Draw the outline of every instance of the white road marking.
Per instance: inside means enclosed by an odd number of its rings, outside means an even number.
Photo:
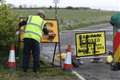
[[[76,75],[80,80],[87,80],[83,77],[77,72],[73,70],[72,69],[72,73]]]

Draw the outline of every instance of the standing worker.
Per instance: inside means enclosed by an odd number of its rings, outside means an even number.
[[[113,34],[114,37],[112,38],[114,39],[113,42],[113,54],[114,64],[112,64],[112,70],[116,70],[114,71],[120,70],[120,13],[116,13],[118,14],[114,14],[111,18],[110,22],[113,27],[114,36]]]
[[[32,50],[33,62],[33,72],[37,72],[38,69],[40,65],[39,63],[40,61],[40,42],[43,34],[41,33],[45,33],[47,34],[49,33],[49,29],[48,31],[47,27],[45,27],[45,22],[44,20],[45,16],[43,11],[39,11],[37,15],[29,16],[27,20],[27,22],[25,28],[23,42],[24,42],[23,55],[23,71],[26,72],[27,72],[27,71],[29,67],[29,57]]]

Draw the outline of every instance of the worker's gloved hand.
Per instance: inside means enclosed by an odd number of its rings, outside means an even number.
[[[48,35],[49,35],[48,39],[51,40],[53,40],[55,37],[56,35],[51,29],[49,33]]]
[[[16,35],[19,35],[20,33],[20,31],[16,31]]]
[[[49,36],[47,35],[43,35],[43,39],[48,39]]]

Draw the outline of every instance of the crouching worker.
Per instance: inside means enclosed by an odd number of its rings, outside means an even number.
[[[23,46],[23,38],[24,32],[24,28],[26,24],[26,18],[21,16],[20,18],[19,16],[19,23],[16,30],[16,36],[17,34],[16,43],[16,59],[19,59],[19,56],[20,50]]]
[[[23,41],[24,42],[23,55],[23,65],[22,65],[24,73],[25,71],[26,73],[29,67],[29,56],[32,50],[33,62],[33,72],[37,72],[38,69],[40,65],[40,42],[44,32],[46,36],[49,32],[49,30],[47,30],[47,27],[45,25],[46,22],[44,21],[45,15],[43,11],[39,11],[37,15],[29,16],[26,22],[26,24],[24,24],[25,26]]]

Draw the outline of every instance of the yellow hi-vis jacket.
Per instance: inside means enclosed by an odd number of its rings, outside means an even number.
[[[40,41],[42,37],[42,33],[44,32],[42,32],[44,24],[45,24],[44,20],[39,16],[29,16],[28,19],[27,24],[25,28],[24,38],[30,38],[35,40],[39,42],[40,42]]]

